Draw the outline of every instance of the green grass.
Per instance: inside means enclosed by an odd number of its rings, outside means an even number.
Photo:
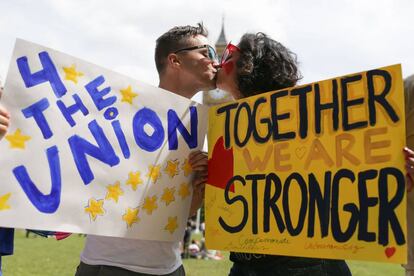
[[[77,235],[73,235],[66,239],[61,241],[50,238],[34,237],[33,233],[29,238],[25,238],[25,231],[17,231],[15,237],[15,254],[11,256],[6,256],[2,258],[4,276],[57,276],[74,275],[77,266],[79,262],[79,256],[84,244],[84,238]],[[208,261],[194,259],[184,260],[184,265],[188,276],[204,276],[227,275],[232,263],[228,259],[228,253],[224,252],[225,259],[221,261],[206,260]],[[348,263],[354,276],[404,276],[404,269],[399,265],[385,264],[381,263],[349,261]],[[199,238],[198,235],[193,238]]]
[[[25,231],[20,231],[15,232],[14,255],[2,257],[3,271],[4,276],[27,276],[31,275],[52,276],[57,276],[74,275],[76,268],[79,263],[79,256],[84,244],[84,238],[76,234],[58,242],[55,238],[45,238],[31,234],[29,238],[25,238]]]
[[[204,276],[208,275],[209,276],[222,275],[227,276],[232,264],[228,259],[228,253],[223,254],[225,258],[220,261],[210,260],[184,259],[184,264],[187,276]]]

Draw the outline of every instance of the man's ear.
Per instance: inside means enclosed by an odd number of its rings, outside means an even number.
[[[172,53],[168,55],[167,58],[168,65],[172,67],[173,68],[178,68],[181,64],[181,62],[178,57],[177,54]]]

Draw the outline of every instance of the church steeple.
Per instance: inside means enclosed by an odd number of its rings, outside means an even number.
[[[227,40],[225,36],[224,27],[224,15],[222,18],[222,25],[220,34],[218,39],[216,43],[216,47],[218,45],[222,46],[223,44],[224,46],[227,45]]]
[[[208,91],[203,91],[203,104],[209,105],[210,106],[223,103],[229,102],[233,100],[230,94],[224,91],[217,88],[217,89],[212,90]],[[218,39],[215,45],[216,51],[218,55],[219,61],[227,45],[227,40],[225,36],[224,25],[224,17],[223,15],[222,21],[222,25],[220,34]]]
[[[216,51],[220,58],[227,44],[227,40],[225,36],[224,25],[224,15],[222,18],[222,25],[220,34],[218,39],[215,45]]]

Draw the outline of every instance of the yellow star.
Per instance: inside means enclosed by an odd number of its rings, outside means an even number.
[[[97,200],[93,199],[95,198],[90,198],[88,202],[88,206],[84,208],[84,209],[87,214],[88,212],[91,219],[94,220],[96,219],[97,215],[103,215],[105,211],[103,208],[104,201],[103,199]]]
[[[107,193],[105,199],[110,200],[108,199],[112,199],[116,202],[118,202],[119,196],[124,194],[123,190],[120,187],[120,183],[118,180],[116,183],[112,185],[109,185],[105,188],[107,188]]]
[[[85,75],[81,72],[76,71],[75,66],[75,64],[74,64],[70,67],[63,67],[63,69],[65,73],[65,79],[68,80],[73,81],[76,85],[78,81],[78,79],[77,78],[82,76]]]
[[[11,209],[11,207],[7,202],[11,195],[11,193],[7,193],[7,194],[0,196],[0,211],[5,210]]]
[[[178,175],[179,161],[175,160],[173,161],[169,160],[168,159],[166,168],[163,170],[170,176],[168,177],[172,178],[177,175]]]
[[[154,184],[161,176],[160,169],[160,165],[151,165],[148,167],[148,171],[149,170],[147,175],[151,180]]]
[[[135,191],[137,190],[137,186],[143,183],[143,182],[140,176],[140,172],[138,171],[134,172],[130,172],[129,175],[129,177],[126,183],[127,185],[131,185],[132,189]]]
[[[120,90],[122,97],[121,102],[129,102],[127,103],[132,104],[134,97],[138,96],[138,94],[134,93],[132,90],[131,85],[127,86],[129,87]]]
[[[173,234],[178,227],[177,218],[177,216],[173,217],[169,217],[168,219],[168,222],[164,229],[165,230],[169,231],[171,235],[172,234]]]
[[[188,196],[190,195],[189,185],[186,183],[182,183],[180,186],[179,191],[180,192],[178,192],[182,199],[184,199]]]
[[[23,135],[22,136],[21,131],[18,127],[15,132],[16,133],[7,135],[4,137],[9,141],[10,145],[10,148],[16,148],[25,149],[25,142],[31,139],[31,137],[29,136]]]
[[[122,216],[122,220],[126,222],[128,227],[132,227],[133,222],[134,223],[138,223],[140,220],[139,216],[138,218],[139,213],[139,209],[137,208],[130,208],[128,207],[124,215]]]
[[[167,207],[171,202],[175,201],[175,197],[174,195],[175,191],[175,187],[174,187],[170,189],[165,187],[164,192],[161,198],[161,201],[164,201]]]
[[[188,159],[186,159],[185,158],[184,163],[182,166],[182,170],[184,171],[184,175],[187,176],[189,176],[192,172],[192,168],[191,164],[190,164]]]
[[[154,195],[153,197],[146,197],[142,208],[146,211],[148,215],[151,215],[154,210],[158,208],[158,206],[156,202],[157,200],[157,196]]]

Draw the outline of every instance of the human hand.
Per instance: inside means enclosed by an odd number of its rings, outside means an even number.
[[[193,152],[191,152],[189,156],[189,162],[192,167],[192,170],[195,172],[192,184],[194,189],[198,189],[203,188],[207,180],[208,170],[208,154],[199,150]]]
[[[8,111],[3,107],[0,104],[0,139],[2,139],[7,132],[10,122],[10,115]]]
[[[208,157],[206,152],[199,151],[195,151],[190,153],[189,158],[189,163],[191,164],[194,174],[192,181],[193,192],[193,196],[190,209],[190,216],[194,215],[201,206],[203,202],[204,196],[205,184],[207,180],[208,170],[207,163],[208,165]]]
[[[414,185],[414,151],[408,148],[409,147],[404,147],[403,151],[405,156],[406,164],[407,176],[406,174],[407,184],[407,192],[409,192],[413,189]]]

